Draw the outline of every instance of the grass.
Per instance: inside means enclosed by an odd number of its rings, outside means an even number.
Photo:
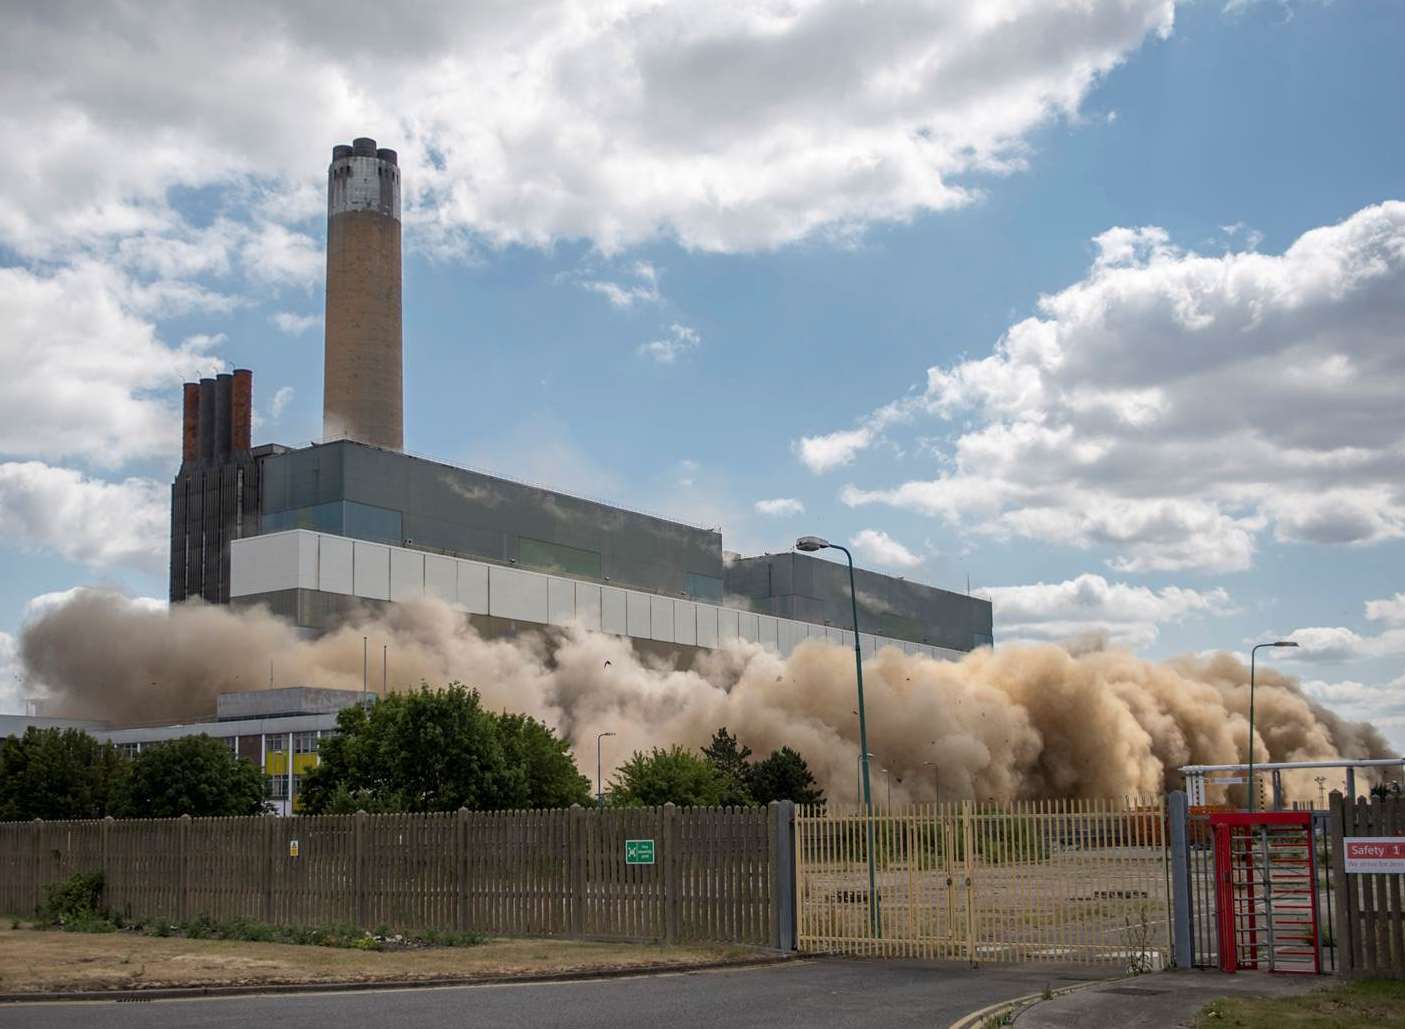
[[[302,983],[370,982],[610,971],[643,966],[734,961],[756,956],[756,949],[731,945],[669,947],[547,939],[491,939],[470,947],[427,946],[374,950],[226,939],[149,936],[125,931],[93,934],[29,928],[8,930],[9,921],[0,922],[0,993]]]
[[[1373,1029],[1380,1027],[1405,1025],[1405,981],[1377,980],[1357,980],[1299,996],[1279,998],[1224,998],[1213,1001],[1200,1012],[1195,1023],[1197,1029]]]

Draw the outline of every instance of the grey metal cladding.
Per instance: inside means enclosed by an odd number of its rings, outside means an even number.
[[[963,651],[992,636],[992,609],[989,601],[862,569],[854,570],[861,631]],[[847,566],[796,552],[737,559],[727,568],[726,593],[748,597],[756,608],[798,620],[844,628],[852,624]],[[770,570],[769,589],[764,588],[765,577],[758,572],[763,568]]]
[[[505,562],[519,561],[518,539],[526,537],[600,554],[603,577],[615,584],[675,595],[686,593],[689,572],[723,579],[720,533],[618,508],[588,500],[345,440],[263,457],[263,513],[268,514],[337,501],[349,501],[401,512],[404,538],[413,547]]]

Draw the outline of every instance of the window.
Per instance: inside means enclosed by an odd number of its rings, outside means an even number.
[[[344,535],[360,539],[400,545],[403,541],[401,512],[355,502],[347,501],[344,505]]]
[[[308,507],[296,508],[283,511],[263,514],[261,520],[261,532],[266,533],[296,529],[303,529],[342,534],[344,521],[342,503],[338,501]]]
[[[274,800],[286,799],[288,783],[286,775],[267,776],[266,782],[267,786],[266,793],[267,799]]]
[[[713,604],[721,605],[723,598],[723,583],[720,578],[696,573],[686,573],[686,592],[691,599]]]
[[[879,620],[878,634],[886,637],[910,641],[921,641],[923,633],[921,624],[914,619],[891,613],[881,613]]]
[[[314,753],[318,750],[317,731],[294,733],[294,750],[295,754]]]
[[[521,566],[559,574],[598,579],[602,578],[602,565],[600,553],[592,551],[520,536],[518,543],[518,561]]]
[[[125,758],[134,759],[140,752],[141,743],[131,742],[124,742],[116,745],[117,749]]]

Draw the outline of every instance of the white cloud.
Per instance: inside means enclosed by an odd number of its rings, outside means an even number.
[[[1345,718],[1366,722],[1380,728],[1400,726],[1405,728],[1405,675],[1388,683],[1368,684],[1353,680],[1330,682],[1319,680],[1302,681],[1302,689],[1307,695]]]
[[[1109,581],[1097,574],[1086,574],[1062,582],[988,588],[984,592],[991,598],[997,636],[1003,640],[1068,640],[1093,635],[1102,636],[1114,644],[1135,648],[1147,646],[1158,638],[1160,625],[1199,616],[1230,613],[1230,597],[1222,588],[1203,591],[1173,586],[1157,589]]]
[[[298,336],[322,324],[322,316],[313,314],[304,315],[293,312],[281,311],[274,314],[271,319],[278,329],[288,335]]]
[[[851,505],[883,503],[928,514],[994,537],[1016,536],[1111,551],[1109,566],[1122,571],[1245,569],[1266,527],[1278,540],[1363,546],[1405,535],[1405,407],[1399,403],[1405,375],[1405,203],[1392,201],[1361,210],[1343,222],[1307,232],[1279,256],[1248,251],[1207,257],[1178,249],[1160,228],[1112,229],[1097,238],[1095,260],[1086,278],[1039,301],[1039,314],[1011,326],[989,356],[929,370],[924,390],[881,408],[852,429],[797,442],[800,459],[815,471],[845,463],[899,424],[923,416],[960,424],[954,443],[936,454],[945,466],[939,475],[878,488],[847,487],[840,496]]]
[[[861,559],[870,563],[888,567],[903,568],[915,568],[923,563],[923,557],[913,552],[882,530],[863,529],[850,539],[850,546]]]
[[[274,420],[279,420],[286,409],[293,399],[295,394],[294,388],[290,386],[282,386],[273,395],[270,406],[271,416]]]
[[[78,586],[59,591],[53,591],[35,596],[26,603],[24,618],[28,620],[39,617],[54,609],[64,606],[78,596],[86,592],[94,592],[109,596],[115,596],[121,604],[142,610],[155,611],[165,611],[169,606],[167,599],[140,596],[132,597],[109,588],[101,587]]]
[[[151,321],[134,310],[132,283],[113,269],[88,262],[45,275],[20,268],[0,268],[0,362],[6,370],[0,377],[0,454],[50,458],[75,456],[97,464],[116,465],[131,459],[173,453],[179,448],[178,384],[222,369],[222,362],[207,351],[223,337],[198,335],[174,346],[161,342]]]
[[[805,504],[797,498],[775,498],[755,501],[754,507],[757,512],[764,515],[775,517],[785,517],[798,515],[805,512]]]
[[[121,566],[156,574],[166,569],[169,526],[169,486],[149,480],[131,478],[115,483],[85,477],[76,471],[35,462],[0,463],[0,534],[9,544],[23,549],[52,552],[66,559],[100,569]]]
[[[639,303],[659,303],[662,298],[659,287],[657,269],[646,260],[633,263],[630,273],[633,280],[621,283],[608,280],[586,280],[582,282],[583,287],[606,297],[612,305],[618,308],[629,308]]]
[[[1394,597],[1367,601],[1365,605],[1365,615],[1368,620],[1382,622],[1392,626],[1405,626],[1405,592],[1395,594]]]
[[[1282,639],[1299,643],[1298,648],[1290,650],[1285,649],[1277,652],[1279,659],[1287,661],[1316,662],[1341,662],[1386,657],[1405,654],[1405,628],[1390,628],[1376,635],[1363,635],[1349,628],[1340,626],[1314,626],[1296,629],[1286,634],[1264,634],[1252,642],[1265,642]]]
[[[319,171],[331,144],[371,129],[402,153],[410,216],[423,239],[468,232],[498,245],[587,237],[606,252],[662,235],[705,250],[751,249],[969,203],[972,173],[1009,173],[1025,166],[1028,134],[1056,118],[1075,116],[1091,88],[1149,37],[1171,31],[1174,0],[1093,0],[1071,5],[992,0],[978,5],[891,3],[881,16],[841,1],[705,6],[626,0],[603,4],[340,6],[332,19],[321,8],[272,2],[184,4],[154,0],[144,4],[45,8],[42,15],[11,20],[0,44],[0,130],[24,146],[10,156],[0,206],[0,238],[26,253],[170,226],[169,194],[176,187],[244,190],[281,222],[317,214]]]
[[[651,358],[660,364],[672,364],[677,358],[700,346],[702,336],[695,330],[679,323],[673,323],[669,328],[667,335],[640,345],[637,349],[639,354]]]

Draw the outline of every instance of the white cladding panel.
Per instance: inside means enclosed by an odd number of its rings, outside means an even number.
[[[739,612],[738,619],[738,636],[750,642],[759,642],[760,638],[759,631],[759,616],[752,612]]]
[[[502,567],[489,566],[490,614],[497,617],[546,624],[548,620],[548,584],[546,576]]]
[[[353,565],[353,591],[355,596],[383,600],[390,600],[389,547],[357,540],[354,544]]]
[[[718,608],[718,633],[719,645],[724,645],[738,638],[738,617],[739,613],[736,609]]]
[[[348,595],[354,594],[353,573],[353,542],[349,539],[326,535],[319,535],[318,580],[318,589],[325,592]]]
[[[590,583],[575,582],[575,615],[581,626],[587,630],[598,631],[602,628],[601,607],[601,587]]]
[[[627,601],[627,623],[626,634],[632,637],[643,638],[650,638],[650,613],[649,596],[631,591],[626,591]]]
[[[548,577],[548,615],[549,623],[555,625],[564,625],[575,619],[575,590],[573,581],[554,577]]]
[[[425,586],[425,555],[419,552],[397,547],[390,550],[390,599],[396,602],[418,598],[423,594]]]
[[[650,596],[650,629],[649,638],[664,642],[674,642],[674,621],[673,602],[671,598],[655,596]]]
[[[778,620],[774,616],[764,615],[759,615],[759,640],[763,645],[773,650],[779,650],[777,624]]]
[[[692,646],[697,644],[697,604],[688,601],[676,600],[674,604],[674,641],[679,644],[683,644]]]
[[[843,634],[841,630],[832,626],[825,626],[825,636],[830,642],[842,644],[843,640]]]
[[[487,615],[490,607],[489,566],[470,561],[456,560],[457,581],[456,590],[458,603],[469,613]]]
[[[870,657],[876,654],[876,638],[871,634],[860,632],[860,640],[861,652],[864,657]]]
[[[777,619],[777,639],[778,649],[783,656],[788,657],[792,654],[801,637],[797,632],[794,623],[784,619]]]
[[[698,604],[696,608],[697,616],[697,645],[701,647],[716,648],[718,641],[718,609],[712,605]]]
[[[231,547],[230,591],[233,597],[297,588],[300,584],[301,549],[304,545],[301,532],[289,532],[275,535],[252,537],[233,541]],[[315,561],[315,537],[311,537],[311,549]]]
[[[454,558],[426,553],[424,557],[424,576],[425,594],[437,597],[450,605],[459,603],[457,581],[457,563]]]
[[[601,627],[603,632],[619,635],[627,635],[627,592],[621,589],[606,586],[601,588]]]

